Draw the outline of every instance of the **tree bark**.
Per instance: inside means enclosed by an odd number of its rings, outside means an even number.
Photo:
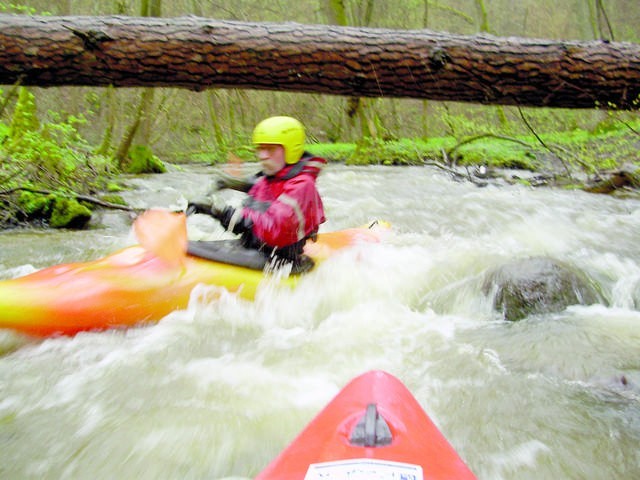
[[[577,108],[640,109],[640,44],[598,41],[582,42],[493,37],[489,35],[465,36],[422,30],[397,30],[316,25],[235,22],[189,17],[166,18],[106,17],[43,17],[0,15],[0,83],[45,86],[80,85],[86,86],[149,87],[171,86],[200,90],[211,88],[240,88],[305,92],[368,97],[403,97],[493,104]]]

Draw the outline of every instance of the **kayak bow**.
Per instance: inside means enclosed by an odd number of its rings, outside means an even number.
[[[313,480],[374,479],[439,480],[446,479],[471,480],[476,478],[409,391],[397,378],[383,371],[371,371],[353,379],[307,426],[280,455],[257,476],[255,480]]]

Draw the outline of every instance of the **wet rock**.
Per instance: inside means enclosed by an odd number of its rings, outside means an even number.
[[[517,321],[530,315],[560,312],[570,305],[588,305],[596,303],[604,303],[604,297],[599,290],[596,284],[582,272],[561,262],[545,257],[532,257],[510,263],[496,269],[488,274],[483,285],[483,290],[486,295],[494,295],[493,304],[495,309],[503,313],[505,319],[511,321]]]

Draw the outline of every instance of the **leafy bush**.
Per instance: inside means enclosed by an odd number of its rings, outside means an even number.
[[[46,219],[55,213],[56,219],[51,224],[59,225],[70,211],[78,212],[74,205],[63,202],[60,207],[48,197],[50,192],[56,197],[67,197],[71,194],[89,194],[103,188],[114,172],[110,159],[92,154],[92,148],[78,132],[78,127],[87,121],[81,116],[68,116],[64,118],[53,112],[49,112],[49,121],[43,122],[38,119],[35,97],[27,88],[20,87],[10,124],[0,123],[0,137],[3,141],[0,146],[0,182],[2,186],[0,193],[0,205],[7,210],[17,210],[12,220],[29,219],[40,216]]]
[[[111,160],[91,153],[92,148],[78,132],[78,127],[87,121],[81,116],[69,116],[63,119],[57,114],[49,112],[52,122],[39,122],[34,96],[27,88],[21,88],[9,127],[0,123],[0,136],[5,135],[5,140],[0,148],[3,161],[3,171],[21,172],[11,179],[13,185],[28,186],[42,188],[60,189],[79,192],[89,192],[95,190],[102,181],[103,175],[111,175],[112,171]]]

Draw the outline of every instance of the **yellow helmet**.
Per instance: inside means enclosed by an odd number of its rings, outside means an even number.
[[[254,144],[266,144],[281,145],[284,147],[286,164],[295,164],[300,160],[304,152],[305,134],[305,129],[301,122],[294,118],[286,116],[273,116],[262,121],[254,128],[252,140]]]

